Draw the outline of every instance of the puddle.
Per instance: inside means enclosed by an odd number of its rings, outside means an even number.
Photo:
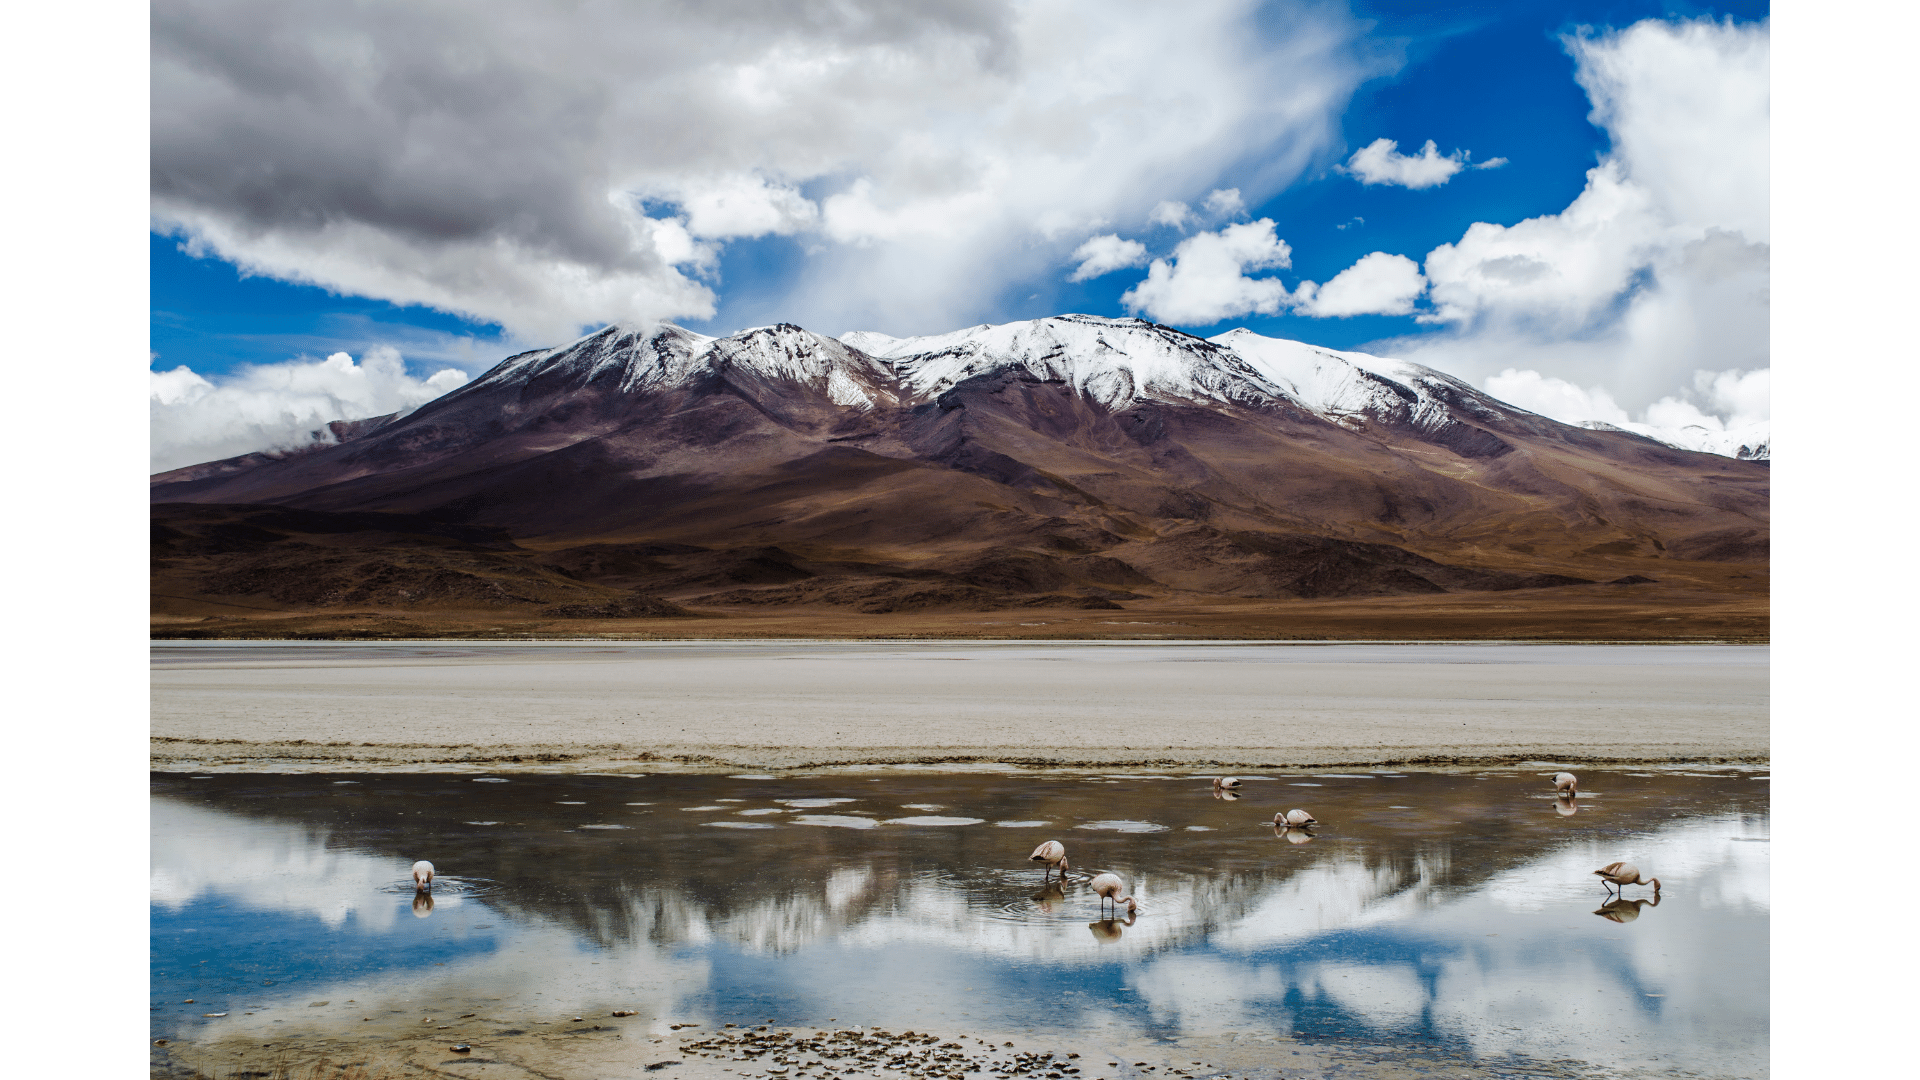
[[[323,775],[152,777],[151,1038],[197,1047],[225,1039],[257,1047],[302,1038],[373,1047],[435,1035],[445,1044],[606,1030],[612,1010],[636,1010],[634,1039],[679,1024],[857,1025],[1048,1038],[1173,1047],[1272,1045],[1275,1067],[1315,1048],[1369,1045],[1504,1071],[1518,1062],[1587,1062],[1622,1073],[1765,1076],[1768,1050],[1769,795],[1745,773],[1580,771],[1605,799],[1544,800],[1539,770],[1320,777],[1313,831],[1273,829],[1271,815],[1288,808],[1285,784],[1257,785],[1238,802],[1214,799],[1208,777],[990,773],[785,777],[516,775],[490,787],[460,776],[362,775],[350,786]],[[637,800],[737,815],[717,822],[635,808],[624,827],[589,831],[572,803],[618,808]],[[1618,859],[1635,862],[1664,885],[1610,898],[1590,871]],[[1090,891],[1089,876],[1116,872],[1140,906],[1130,921]],[[1026,859],[1037,840],[1060,839],[1073,864],[1066,883]],[[851,804],[944,811],[911,819],[808,812]],[[408,869],[420,857],[439,868],[432,897],[414,895]]]

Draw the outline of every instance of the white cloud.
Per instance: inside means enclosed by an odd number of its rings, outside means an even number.
[[[1343,317],[1367,314],[1404,315],[1412,313],[1414,302],[1427,287],[1418,263],[1404,256],[1376,251],[1365,256],[1321,287],[1310,281],[1302,283],[1295,294],[1296,313],[1317,317]]]
[[[1585,387],[1535,371],[1509,368],[1484,380],[1483,387],[1491,395],[1527,410],[1567,423],[1601,422],[1685,448],[1725,454],[1770,442],[1770,368],[1753,371],[1695,371],[1691,385],[1646,407],[1637,421],[1616,403],[1609,391],[1597,386]]]
[[[1410,156],[1397,153],[1397,141],[1380,138],[1352,155],[1344,168],[1366,185],[1392,185],[1418,189],[1443,185],[1464,167],[1465,156],[1460,150],[1445,156],[1439,155],[1434,140],[1428,140],[1418,155]]]
[[[1161,201],[1149,212],[1147,219],[1149,224],[1183,228],[1186,222],[1195,218],[1189,206],[1183,202]]]
[[[1282,19],[1250,0],[1198,4],[871,0],[744,7],[735,0],[689,5],[585,5],[558,20],[544,4],[471,5],[445,0],[378,6],[339,0],[269,6],[235,0],[159,0],[152,13],[152,208],[156,226],[256,273],[498,322],[519,340],[555,342],[593,321],[712,318],[724,301],[714,259],[728,241],[791,235],[805,264],[788,293],[740,303],[829,331],[863,325],[895,332],[935,332],[992,314],[1010,283],[1050,279],[1070,245],[1110,221],[1139,221],[1164,197],[1199,200],[1228,178],[1254,203],[1283,188],[1331,144],[1351,91],[1387,63],[1357,47],[1365,29],[1345,12],[1294,0]]]
[[[365,418],[415,408],[466,383],[467,375],[449,367],[423,379],[409,375],[399,351],[385,346],[369,349],[358,364],[344,351],[322,360],[299,360],[247,367],[214,382],[182,365],[169,370],[150,372],[150,471],[156,472],[269,448],[288,448],[310,443],[332,420]]]
[[[1068,280],[1076,282],[1087,280],[1120,269],[1144,265],[1149,261],[1146,246],[1138,241],[1124,240],[1113,233],[1090,238],[1072,253],[1071,259],[1081,263]]]
[[[1245,202],[1238,188],[1216,189],[1206,197],[1203,204],[1209,212],[1218,217],[1232,217],[1246,212]]]
[[[1614,149],[1587,174],[1587,186],[1564,211],[1511,224],[1475,223],[1456,241],[1430,251],[1424,265],[1434,309],[1425,319],[1448,328],[1447,332],[1369,345],[1480,382],[1511,369],[1581,387],[1606,387],[1610,399],[1629,414],[1645,417],[1656,402],[1668,398],[1730,423],[1754,407],[1694,386],[1694,371],[1753,372],[1769,368],[1768,127],[1768,30],[1765,24],[1647,20],[1617,33],[1568,39],[1579,81],[1595,104],[1590,118],[1606,128]],[[1739,382],[1752,398],[1765,383]]]
[[[686,227],[692,236],[713,239],[770,235],[789,235],[812,228],[820,216],[819,207],[792,186],[769,181],[766,177],[755,175],[734,175],[684,182],[670,193],[687,215]]]
[[[1509,368],[1484,380],[1483,389],[1492,396],[1531,412],[1566,423],[1600,422],[1621,426],[1631,423],[1631,419],[1606,390],[1598,387],[1582,387],[1566,380],[1543,375],[1536,371]]]
[[[1178,324],[1203,326],[1248,313],[1274,313],[1290,298],[1286,287],[1276,278],[1248,278],[1247,271],[1291,266],[1291,248],[1275,235],[1275,222],[1264,218],[1253,222],[1229,225],[1216,232],[1202,232],[1180,242],[1170,259],[1156,259],[1150,264],[1148,277],[1120,298],[1129,310],[1146,312],[1156,320]]]

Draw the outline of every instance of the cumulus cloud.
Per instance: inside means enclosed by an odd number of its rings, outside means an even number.
[[[1410,156],[1398,153],[1396,140],[1380,138],[1354,153],[1343,168],[1366,185],[1391,185],[1420,189],[1442,185],[1465,168],[1496,168],[1507,163],[1505,158],[1495,158],[1477,165],[1470,164],[1470,153],[1459,150],[1444,156],[1439,154],[1435,141],[1427,140],[1419,154]]]
[[[574,5],[559,19],[548,4],[502,0],[479,7],[447,0],[376,6],[344,0],[270,6],[236,0],[159,0],[152,9],[152,207],[156,227],[258,274],[495,321],[523,340],[554,342],[597,320],[708,319],[726,302],[718,266],[730,241],[790,235],[805,266],[786,295],[768,298],[780,316],[827,328],[935,332],[989,313],[1010,282],[1051,278],[1068,247],[1107,221],[1142,220],[1161,199],[1201,200],[1226,177],[1256,203],[1289,183],[1336,139],[1337,120],[1356,85],[1382,70],[1351,16],[1305,0],[1266,7],[1247,0],[1195,3],[962,0],[803,0],[790,4]]]
[[[1246,212],[1245,202],[1238,188],[1216,189],[1206,197],[1203,204],[1208,211],[1218,217],[1232,217]]]
[[[1414,304],[1427,286],[1418,263],[1405,256],[1376,251],[1365,256],[1321,287],[1310,281],[1303,282],[1295,293],[1295,313],[1316,317],[1344,317],[1367,314],[1404,315],[1413,313]]]
[[[1155,205],[1148,215],[1147,220],[1150,225],[1158,225],[1181,228],[1190,220],[1197,219],[1186,203],[1163,200]]]
[[[1120,269],[1144,265],[1149,261],[1146,246],[1138,241],[1125,240],[1114,234],[1091,237],[1072,253],[1071,259],[1081,264],[1067,279],[1075,282],[1087,280]]]
[[[1655,402],[1669,399],[1730,423],[1753,407],[1700,389],[1694,371],[1752,373],[1769,369],[1768,101],[1769,39],[1766,24],[1646,20],[1623,31],[1568,39],[1578,79],[1594,104],[1590,118],[1608,131],[1613,150],[1587,174],[1586,187],[1564,211],[1511,224],[1475,223],[1456,241],[1430,251],[1423,265],[1433,307],[1424,317],[1445,332],[1370,345],[1481,383],[1506,371],[1529,372],[1575,389],[1606,386],[1611,403],[1644,421]],[[1735,381],[1754,395],[1766,384]]]
[[[269,448],[291,448],[331,437],[324,426],[332,420],[364,418],[411,410],[466,383],[465,373],[448,367],[421,379],[408,374],[402,354],[389,346],[370,348],[357,364],[347,352],[337,352],[323,360],[293,360],[278,364],[249,366],[215,381],[184,367],[150,372],[150,471],[156,472]]]
[[[1160,322],[1202,326],[1250,313],[1275,313],[1291,296],[1278,278],[1251,278],[1248,271],[1290,267],[1291,248],[1275,234],[1275,222],[1265,218],[1249,223],[1229,225],[1216,232],[1201,232],[1180,242],[1169,259],[1157,259],[1150,263],[1148,277],[1122,296],[1121,301],[1129,310],[1144,312]]]

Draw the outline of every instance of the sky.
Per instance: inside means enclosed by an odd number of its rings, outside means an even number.
[[[152,469],[293,443],[329,420],[416,407],[520,349],[558,345],[610,321],[669,321],[712,335],[784,320],[821,332],[929,333],[1068,312],[1144,317],[1205,336],[1243,325],[1258,333],[1428,363],[1537,413],[1656,430],[1762,431],[1770,420],[1768,5],[1631,3],[1198,3],[922,2],[575,4],[564,19],[539,4],[261,5],[223,0],[163,0],[152,7],[151,288]]]

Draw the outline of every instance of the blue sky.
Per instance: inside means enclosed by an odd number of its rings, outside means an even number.
[[[1365,347],[1430,363],[1560,419],[1750,423],[1765,392],[1749,376],[1766,370],[1764,309],[1705,299],[1678,268],[1700,261],[1682,245],[1731,230],[1746,297],[1765,292],[1765,4],[1509,3],[1201,4],[1172,23],[1149,7],[1084,44],[1058,27],[1045,33],[1006,9],[956,0],[948,17],[768,31],[770,43],[868,58],[876,36],[939,72],[922,87],[906,74],[885,88],[804,84],[773,59],[742,69],[791,96],[839,94],[800,111],[662,121],[653,104],[678,89],[578,76],[580,40],[566,65],[516,76],[524,98],[468,105],[456,73],[391,69],[387,81],[450,96],[409,113],[303,52],[282,61],[290,79],[304,73],[302,112],[276,115],[265,66],[172,30],[163,5],[155,30],[155,232],[151,245],[153,370],[191,369],[154,393],[175,405],[243,380],[264,394],[263,371],[338,354],[385,357],[396,394],[443,367],[474,375],[519,348],[551,345],[608,320],[661,317],[712,335],[783,320],[823,332],[927,333],[1066,312],[1138,314],[1206,335],[1237,326],[1341,349]],[[1619,242],[1640,251],[1658,231],[1665,254],[1625,259],[1583,295],[1550,301],[1493,295],[1469,266],[1445,281],[1428,257],[1479,222],[1502,226],[1570,212],[1597,164],[1611,160],[1656,203],[1713,203],[1694,192],[1665,197],[1659,179],[1689,172],[1669,147],[1689,140],[1643,118],[1679,115],[1755,37],[1760,42],[1759,225],[1674,211]],[[1291,263],[1249,262],[1239,283],[1277,280],[1265,303],[1211,301],[1209,281],[1183,278],[1182,240],[1268,222]],[[1400,257],[1415,299],[1357,303],[1404,313],[1314,314],[1300,283],[1325,284],[1374,251]],[[1440,154],[1500,167],[1463,169],[1435,187],[1363,184],[1346,162],[1382,137],[1410,156],[1432,139]],[[620,121],[569,140],[552,137],[544,98],[633,96],[607,114]],[[1079,99],[1104,78],[1108,97],[1142,87],[1145,107],[1070,115],[1046,140],[1017,134],[1054,116],[1027,104]],[[1591,239],[1569,227],[1556,239],[1495,238],[1474,262],[1578,260]],[[695,201],[743,175],[774,193],[756,224],[698,211]],[[1074,245],[1097,235],[1145,247],[1132,265],[1074,283]],[[627,202],[626,224],[654,230],[652,250],[618,251],[598,198]],[[1611,127],[1596,124],[1573,37],[1585,36],[1587,79],[1623,103]],[[1050,83],[1037,57],[1066,44],[1099,58]],[[714,27],[643,25],[597,30],[697,42]],[[1156,201],[1191,204],[1197,215],[1176,227],[1144,220]],[[1141,287],[1148,259],[1167,260],[1172,282],[1153,299]],[[1672,46],[1699,19],[1747,31]],[[1208,215],[1202,202],[1222,188],[1244,194],[1244,209]],[[336,23],[281,26],[286,41],[345,33]],[[348,27],[396,41],[447,25]],[[596,187],[579,174],[604,167],[637,178]],[[887,96],[919,93],[918,112],[886,110]],[[1646,19],[1661,20],[1667,36],[1618,34]],[[1674,66],[1699,69],[1695,86],[1657,73]],[[208,70],[224,74],[226,98],[204,91]],[[1138,131],[1099,143],[1117,116]],[[385,391],[364,395],[364,409],[392,405]],[[788,129],[814,123],[813,141],[786,138]],[[1009,50],[1033,65],[1010,73]],[[440,147],[446,162],[412,164]],[[1638,152],[1614,145],[1640,131]],[[1701,116],[1707,131],[1738,124]]]

